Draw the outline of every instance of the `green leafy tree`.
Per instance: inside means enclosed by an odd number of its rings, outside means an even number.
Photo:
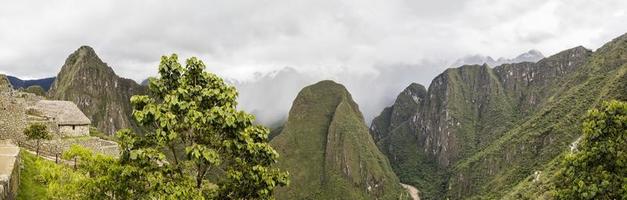
[[[44,124],[40,123],[32,123],[34,124],[30,124],[27,128],[25,128],[23,132],[29,140],[36,140],[36,154],[39,155],[40,145],[40,141],[44,139],[49,139],[52,137],[51,136],[47,130],[47,128]]]
[[[122,148],[121,162],[137,168],[139,173],[158,173],[164,186],[174,185],[191,180],[193,190],[184,190],[180,188],[171,191],[167,188],[154,188],[169,194],[200,194],[204,198],[237,199],[271,199],[274,188],[287,184],[287,174],[272,166],[278,160],[278,154],[268,143],[268,129],[254,124],[254,116],[236,109],[237,92],[235,88],[226,84],[217,75],[206,72],[203,62],[195,58],[187,59],[185,68],[179,62],[176,54],[162,57],[159,69],[159,77],[149,79],[150,96],[132,96],[131,101],[134,108],[133,116],[140,124],[154,130],[140,137],[127,130],[118,133]],[[222,179],[208,181],[206,176],[211,170],[220,171],[225,174]],[[167,160],[164,148],[171,159]]]
[[[612,101],[610,102],[605,102],[600,110],[594,109],[589,111],[583,123],[583,135],[573,152],[565,158],[562,164],[562,169],[557,173],[556,190],[556,197],[559,199],[627,199],[627,102]]]
[[[141,135],[126,129],[117,133],[121,156],[117,159],[95,153],[75,145],[63,155],[64,159],[77,161],[76,170],[87,177],[70,181],[50,184],[49,188],[54,194],[51,199],[272,199],[274,188],[288,184],[287,174],[274,167],[279,155],[268,144],[268,129],[253,124],[254,116],[235,109],[237,93],[234,87],[226,85],[222,79],[213,74],[204,71],[205,65],[195,58],[188,59],[185,67],[180,65],[176,55],[162,57],[159,69],[160,78],[150,79],[151,96],[132,96],[131,101],[134,108],[133,117],[149,131]],[[207,177],[209,173],[218,174],[213,178]]]

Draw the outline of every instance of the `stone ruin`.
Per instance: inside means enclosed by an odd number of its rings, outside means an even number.
[[[55,133],[55,136],[66,137],[89,136],[89,129],[91,122],[73,102],[67,101],[43,100],[35,102],[35,105],[28,107],[26,112],[29,123],[39,123],[46,124],[50,132]]]

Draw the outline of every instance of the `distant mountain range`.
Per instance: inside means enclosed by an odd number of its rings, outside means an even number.
[[[458,59],[448,66],[452,67],[458,67],[464,65],[479,65],[486,64],[492,67],[498,66],[504,64],[516,63],[527,62],[536,62],[544,58],[544,55],[540,51],[536,50],[529,50],[529,51],[519,55],[516,57],[511,59],[505,58],[500,58],[496,60],[489,56],[479,55],[474,55],[466,56],[462,58]]]
[[[56,77],[54,77],[39,79],[23,80],[13,76],[7,76],[7,77],[14,89],[18,89],[22,88],[25,89],[31,86],[35,86],[36,85],[40,86],[46,91],[48,91],[52,85]]]

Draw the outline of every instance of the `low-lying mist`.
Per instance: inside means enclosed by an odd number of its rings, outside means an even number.
[[[280,70],[265,74],[258,74],[250,81],[231,81],[237,88],[239,92],[239,104],[240,108],[256,115],[258,122],[272,128],[279,126],[286,120],[293,101],[302,88],[323,80],[332,80],[344,85],[358,104],[367,124],[385,108],[393,103],[397,95],[406,87],[413,82],[420,83],[427,87],[431,80],[446,67],[445,63],[426,62],[421,64],[411,65],[391,65],[374,67],[373,72],[359,73],[346,70],[326,74],[301,71],[290,67],[286,67]]]

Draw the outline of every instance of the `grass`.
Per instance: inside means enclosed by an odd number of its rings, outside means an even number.
[[[52,161],[46,160],[28,152],[29,151],[21,150],[20,155],[22,162],[23,168],[20,173],[20,184],[18,190],[17,200],[22,200],[59,198],[59,192],[70,189],[66,186],[69,186],[76,181],[86,178],[85,175],[76,172],[68,166],[56,164]],[[71,190],[75,190],[79,188],[71,188]]]
[[[44,169],[49,168],[54,168],[56,164],[50,161],[44,160],[26,151],[22,150],[20,154],[22,161],[23,168],[20,173],[20,183],[18,191],[17,200],[45,199],[46,199],[47,195],[47,186],[36,178],[39,177]]]

